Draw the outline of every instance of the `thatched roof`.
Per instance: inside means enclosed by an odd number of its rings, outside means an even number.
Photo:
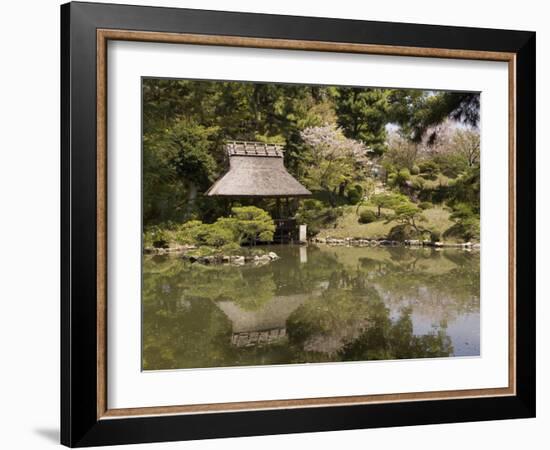
[[[232,327],[233,333],[239,333],[257,331],[272,329],[284,329],[286,326],[286,321],[292,312],[312,296],[311,294],[297,294],[286,296],[275,296],[257,310],[249,311],[244,309],[233,301],[219,301],[215,304],[222,310],[232,323]]]
[[[241,197],[293,197],[308,196],[312,193],[304,187],[293,177],[287,171],[283,163],[283,150],[281,145],[253,142],[231,141],[226,146],[229,158],[229,171],[211,186],[205,195],[212,196]]]

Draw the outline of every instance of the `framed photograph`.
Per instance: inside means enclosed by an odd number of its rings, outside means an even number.
[[[61,442],[70,447],[535,417],[535,33],[530,32],[71,2],[61,7],[62,100],[62,193]]]

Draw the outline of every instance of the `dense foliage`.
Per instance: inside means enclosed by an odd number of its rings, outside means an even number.
[[[226,139],[284,143],[285,165],[290,173],[313,192],[314,199],[289,204],[285,213],[308,225],[310,235],[336,225],[345,205],[356,205],[357,219],[368,225],[374,221],[361,219],[361,208],[374,205],[378,221],[393,221],[393,225],[407,225],[418,231],[435,232],[429,221],[419,228],[420,210],[430,210],[430,205],[449,208],[449,216],[455,225],[444,235],[450,239],[479,240],[479,174],[480,154],[478,94],[413,90],[210,81],[151,79],[143,79],[143,218],[145,246],[163,247],[175,242],[192,242],[219,248],[230,245],[269,240],[274,231],[267,223],[280,212],[280,205],[273,200],[256,201],[241,199],[231,201],[203,196],[206,191],[227,169],[228,163],[224,148]],[[254,214],[249,228],[242,226],[242,214]],[[263,212],[243,212],[237,209],[256,206]],[[241,221],[239,232],[235,231],[235,221]]]
[[[268,213],[261,209],[253,206],[232,207],[230,217],[220,217],[215,222],[210,224],[197,220],[192,220],[179,224],[172,223],[164,228],[156,226],[150,227],[145,233],[145,246],[166,247],[169,242],[175,242],[182,245],[206,246],[227,251],[244,244],[254,244],[259,241],[264,242],[272,242],[275,225]]]

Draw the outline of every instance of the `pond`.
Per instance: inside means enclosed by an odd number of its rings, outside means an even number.
[[[462,250],[396,247],[346,247],[281,245],[263,248],[277,253],[281,258],[261,266],[207,265],[186,261],[176,256],[143,256],[143,287],[142,368],[149,370],[330,362],[476,356],[480,354],[479,252]]]

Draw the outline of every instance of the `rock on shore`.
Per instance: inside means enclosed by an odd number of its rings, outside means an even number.
[[[149,247],[145,247],[142,251],[146,254],[158,255],[173,254],[184,253],[197,248],[196,246],[192,245],[182,245],[180,246],[176,246],[164,248]]]
[[[270,252],[262,255],[220,255],[196,256],[185,254],[181,257],[194,263],[207,264],[221,264],[244,265],[248,263],[251,263],[255,265],[263,265],[280,258],[275,252]]]
[[[316,237],[311,239],[312,243],[324,244],[334,246],[399,246],[422,247],[447,248],[479,249],[481,244],[468,242],[464,243],[438,242],[434,242],[426,240],[411,240],[399,241],[384,239],[375,239],[351,237],[343,238],[330,238],[332,237],[322,238]]]
[[[171,254],[176,255],[180,254],[183,259],[204,264],[226,264],[243,265],[247,263],[253,263],[256,265],[262,265],[278,259],[280,258],[275,252],[271,251],[262,255],[208,255],[202,256],[194,255],[189,251],[196,250],[199,247],[192,245],[184,245],[165,248],[156,248],[152,247],[144,248],[144,253],[151,255],[167,255]]]

